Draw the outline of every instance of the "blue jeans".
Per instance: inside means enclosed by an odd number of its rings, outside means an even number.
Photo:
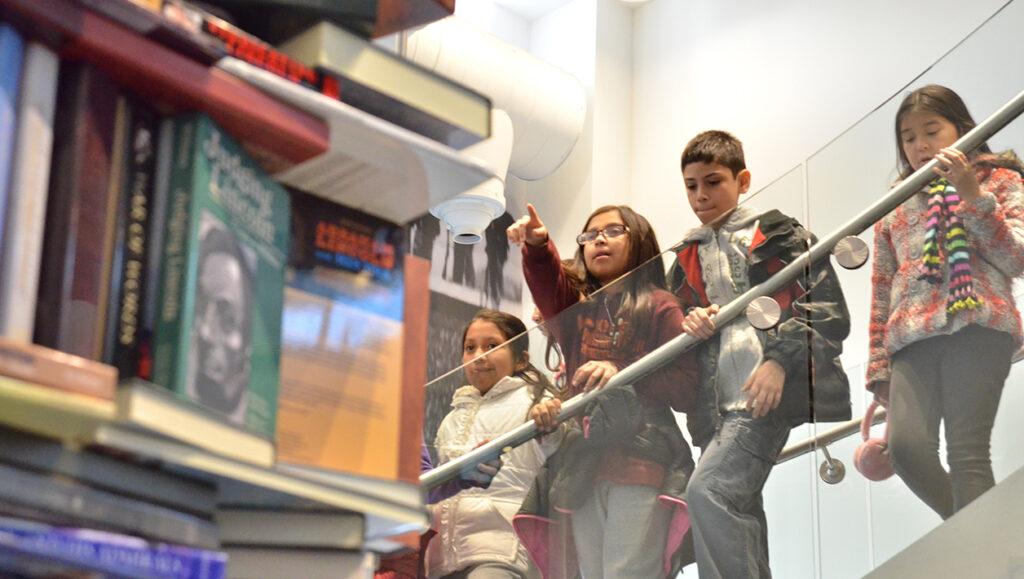
[[[698,569],[701,579],[724,578],[772,577],[768,562],[767,527],[761,491],[788,437],[790,428],[771,416],[754,419],[746,412],[732,412],[725,415],[713,439],[704,447],[695,471],[689,482],[686,492],[693,532]]]

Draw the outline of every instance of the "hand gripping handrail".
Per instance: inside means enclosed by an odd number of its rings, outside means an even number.
[[[834,247],[844,237],[860,233],[893,210],[935,178],[933,169],[939,162],[934,159],[927,163],[877,201],[826,237],[822,239],[766,281],[750,289],[722,307],[714,319],[719,329],[744,312],[749,303],[759,297],[772,295],[797,278],[807,268],[827,258]],[[605,390],[616,386],[634,383],[696,345],[699,341],[685,333],[669,341],[613,376],[603,388],[576,396],[564,403],[557,420],[561,422],[580,414],[586,405]],[[477,463],[497,457],[503,453],[534,438],[540,433],[534,423],[528,422],[470,452],[421,475],[420,482],[425,489],[431,489],[457,476]],[[965,152],[972,151],[1024,112],[1024,90],[952,145],[956,149]]]

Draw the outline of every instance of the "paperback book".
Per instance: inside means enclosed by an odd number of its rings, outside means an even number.
[[[292,237],[283,321],[281,390],[276,441],[279,461],[394,479],[397,474],[401,423],[403,321],[403,231],[399,226],[313,196],[294,191]]]
[[[224,415],[230,421],[273,437],[277,402],[282,311],[289,230],[290,204],[288,194],[246,155],[239,144],[202,113],[176,118],[174,125],[174,148],[164,238],[161,302],[155,337],[153,381]]]

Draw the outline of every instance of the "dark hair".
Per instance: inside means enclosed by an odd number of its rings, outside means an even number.
[[[712,163],[721,165],[730,169],[735,177],[746,168],[742,142],[732,134],[721,130],[709,130],[700,133],[690,140],[686,146],[681,156],[680,170],[684,170],[686,166],[692,163]]]
[[[618,311],[631,317],[644,316],[651,307],[650,298],[655,289],[666,289],[667,285],[663,264],[660,259],[661,253],[660,247],[654,231],[647,219],[626,205],[606,205],[592,211],[581,231],[585,231],[595,216],[612,211],[618,211],[624,223],[628,228],[629,254],[627,265],[628,273],[607,285],[624,284],[622,301]],[[586,268],[583,250],[583,246],[578,246],[574,256],[571,260],[563,260],[563,268],[581,294],[585,298],[598,291],[602,287],[598,281]]]
[[[898,155],[898,168],[901,181],[915,172],[907,159],[903,146],[901,135],[901,127],[904,116],[915,111],[924,111],[933,113],[953,124],[959,138],[974,128],[976,124],[965,103],[957,93],[947,87],[932,84],[920,88],[907,95],[901,103],[896,115],[894,128]],[[983,143],[970,154],[971,162],[995,167],[1012,169],[1024,175],[1024,164],[1011,149],[997,155],[993,154],[987,143]]]
[[[530,406],[539,402],[546,390],[554,393],[554,388],[550,380],[528,361],[529,337],[526,326],[521,319],[511,314],[495,310],[483,309],[478,311],[464,329],[462,336],[462,344],[465,344],[466,336],[470,327],[474,323],[480,321],[492,323],[499,330],[506,342],[506,347],[510,348],[515,362],[526,361],[525,367],[513,373],[513,376],[519,377],[532,387],[533,402]]]
[[[618,211],[628,229],[629,251],[627,266],[630,272],[662,253],[654,231],[647,219],[626,205],[605,205],[593,211],[588,217],[581,231],[585,231],[591,222],[596,216],[612,211]],[[586,268],[583,246],[578,246],[572,259],[563,260],[563,267],[580,292],[585,297],[600,289],[601,284]],[[646,268],[639,277],[632,275],[628,276],[631,288],[650,285],[661,288],[666,286],[663,268]]]
[[[906,96],[901,103],[895,118],[894,130],[897,148],[900,179],[904,179],[914,172],[904,150],[901,134],[902,121],[907,114],[917,111],[931,112],[943,118],[953,124],[959,138],[975,127],[976,124],[962,99],[953,91],[946,87],[933,84],[917,89]],[[992,153],[986,143],[982,143],[971,156],[979,153]]]

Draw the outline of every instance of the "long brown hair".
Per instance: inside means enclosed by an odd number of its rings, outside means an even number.
[[[590,223],[596,216],[612,211],[618,211],[628,229],[629,251],[626,275],[605,285],[623,284],[623,299],[619,311],[632,317],[649,310],[651,294],[657,289],[665,289],[667,285],[664,268],[660,260],[661,250],[654,231],[647,219],[626,205],[605,205],[593,211],[587,219],[581,231],[586,231]],[[563,260],[563,268],[584,298],[601,289],[601,283],[587,270],[582,246],[578,246],[572,260]],[[649,263],[654,259],[657,263]]]
[[[901,127],[904,116],[914,111],[924,111],[933,113],[953,124],[959,138],[974,128],[976,124],[966,105],[959,95],[949,88],[939,85],[931,84],[920,88],[907,95],[901,103],[895,118],[895,136],[898,153],[898,167],[900,180],[907,178],[914,172],[904,150],[901,135]],[[983,143],[972,152],[969,156],[973,162],[1015,170],[1024,176],[1024,164],[1011,149],[997,155],[993,154],[987,143]]]

